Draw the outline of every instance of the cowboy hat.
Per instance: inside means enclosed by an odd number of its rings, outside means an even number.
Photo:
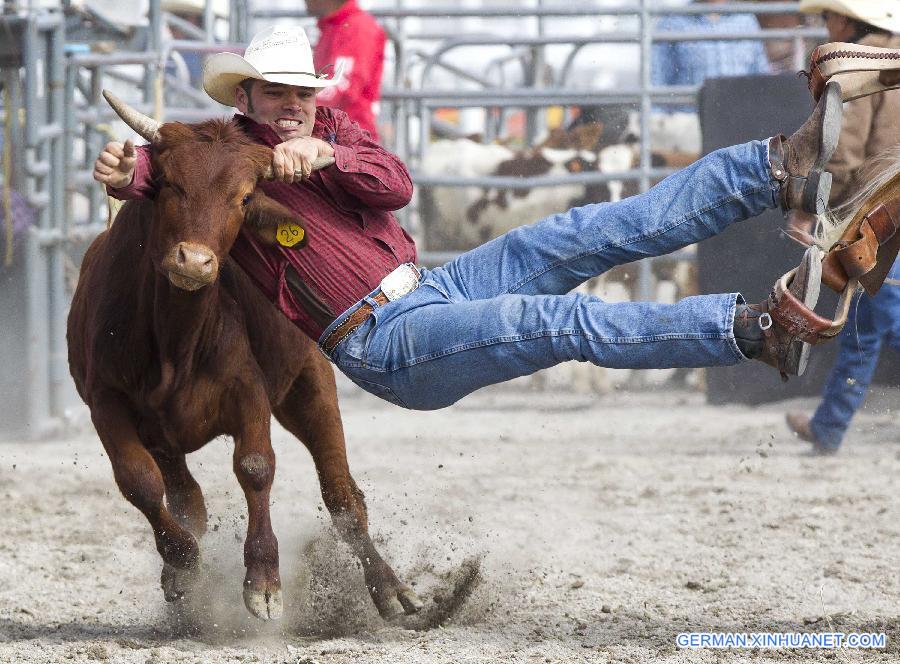
[[[813,13],[829,11],[860,21],[893,33],[900,33],[900,1],[896,0],[801,0],[799,7],[800,12]]]
[[[243,57],[233,53],[219,53],[210,57],[205,64],[203,74],[203,87],[210,97],[226,106],[235,106],[235,87],[247,78],[301,87],[322,88],[334,85],[340,81],[343,67],[339,65],[331,79],[315,73],[311,46],[303,28],[295,27],[271,27],[255,35],[247,47]]]

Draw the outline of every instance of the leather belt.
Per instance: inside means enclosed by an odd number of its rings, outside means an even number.
[[[420,285],[421,273],[413,263],[404,263],[399,266],[381,280],[380,289],[370,298],[380,306],[396,300],[414,291]],[[321,350],[330,359],[331,353],[337,345],[356,329],[365,322],[375,307],[367,301],[365,302],[336,327],[332,331],[320,345]]]
[[[364,302],[361,306],[348,317],[345,321],[335,328],[321,344],[321,348],[326,355],[330,356],[335,347],[352,332],[365,322],[374,309],[370,303]],[[388,303],[390,299],[382,292],[380,291],[371,298],[376,302],[382,306]]]

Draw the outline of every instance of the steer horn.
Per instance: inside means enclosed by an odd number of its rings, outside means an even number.
[[[159,128],[161,123],[135,110],[109,91],[105,89],[101,92],[109,104],[122,120],[138,134],[152,144],[156,142],[160,139]]]
[[[312,164],[311,171],[316,171],[329,166],[335,163],[335,158],[333,157],[317,157]],[[263,178],[269,180],[274,179],[274,172],[271,166],[270,166],[263,175]],[[295,170],[294,175],[297,177],[302,177],[305,175],[302,170]]]

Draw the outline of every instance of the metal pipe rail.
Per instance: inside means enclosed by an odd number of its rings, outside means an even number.
[[[569,45],[582,46],[594,43],[641,43],[640,32],[609,31],[611,32],[598,32],[592,35],[555,35],[551,37],[510,37],[486,35],[480,36],[475,35],[457,38],[453,40],[455,44],[474,46],[483,45]],[[822,32],[819,28],[799,27],[787,29],[770,28],[753,32],[741,32],[725,33],[654,31],[651,38],[655,42],[706,41],[783,40],[800,38],[812,38],[821,36]],[[438,33],[410,33],[405,37],[410,41],[434,41],[446,39],[446,35]]]
[[[647,119],[654,102],[692,103],[697,86],[652,88],[649,77],[649,60],[653,43],[671,41],[792,39],[795,43],[822,36],[822,31],[810,28],[727,35],[655,32],[651,20],[661,15],[710,13],[712,7],[700,3],[682,7],[661,7],[649,0],[637,0],[627,7],[602,7],[579,1],[556,7],[511,2],[503,7],[471,7],[438,5],[371,10],[377,18],[385,20],[396,58],[394,77],[399,82],[409,80],[413,89],[386,87],[381,98],[389,105],[398,137],[393,149],[407,159],[416,149],[410,117],[420,117],[419,149],[426,147],[433,108],[523,108],[533,120],[536,109],[549,106],[633,104],[642,110],[641,167],[620,173],[586,173],[528,178],[491,177],[472,179],[413,173],[418,187],[447,186],[517,189],[638,179],[643,190],[673,169],[651,168]],[[214,43],[214,27],[223,25],[206,2],[201,28],[161,10],[160,0],[149,0],[146,51],[105,54],[79,53],[64,57],[64,22],[61,13],[34,10],[23,16],[1,16],[0,21],[23,32],[24,95],[13,103],[27,111],[17,176],[22,178],[30,201],[39,209],[39,223],[27,241],[29,408],[26,416],[34,435],[56,426],[63,418],[67,403],[63,336],[66,302],[63,274],[64,251],[71,242],[85,240],[102,229],[103,194],[91,178],[91,161],[106,138],[100,123],[109,124],[116,116],[104,105],[100,92],[107,77],[123,80],[140,90],[142,100],[132,104],[150,115],[162,117],[160,83],[169,94],[176,92],[179,106],[166,108],[165,118],[197,122],[226,112],[164,72],[172,51],[211,52],[243,50],[251,19],[313,19],[305,12],[252,7],[249,0],[231,0],[227,43]],[[577,53],[590,45],[626,44],[640,61],[640,79],[633,88],[603,91],[581,90],[564,85]],[[511,45],[512,57],[522,63],[527,89],[491,89],[491,71],[467,72],[444,56],[455,48]],[[448,34],[413,33],[406,29],[408,19],[464,18],[498,19],[525,18],[538,20],[538,35],[464,35],[448,41]],[[567,36],[542,34],[543,20],[586,17],[631,17],[626,30]],[[544,48],[566,45],[572,49],[555,88],[538,89]],[[797,2],[739,2],[715,5],[715,13],[796,13]],[[439,68],[457,74],[481,90],[437,90],[428,76]],[[428,251],[425,246],[420,258],[427,264],[440,264],[456,254]],[[190,38],[167,41],[162,35],[165,23],[178,28]],[[88,200],[87,218],[75,218],[75,192]],[[649,295],[650,265],[641,263],[641,298]],[[141,75],[114,69],[130,65],[142,69]],[[3,76],[20,76],[5,67]],[[438,40],[437,52],[425,53]]]
[[[367,11],[378,19],[391,18],[397,19],[416,18],[503,18],[544,17],[632,16],[641,12],[641,8],[635,5],[620,7],[603,7],[592,4],[569,3],[565,6],[556,7],[511,5],[507,7],[481,7],[439,6],[392,8],[374,8]],[[713,10],[704,5],[664,6],[648,8],[647,13],[654,16],[660,15],[703,14],[715,12],[721,14],[740,13],[772,14],[797,12],[797,2],[737,2],[720,5]],[[250,12],[251,18],[277,19],[284,18],[314,18],[303,10],[277,9],[257,9]]]
[[[450,251],[424,251],[418,253],[418,262],[428,268],[440,267],[458,256],[460,252]],[[689,248],[683,248],[671,253],[661,256],[655,258],[654,261],[662,264],[670,264],[685,261],[693,261],[695,258],[693,251]]]
[[[37,224],[26,233],[24,251],[24,331],[18,335],[27,340],[22,350],[25,400],[16,413],[0,422],[0,431],[12,426],[33,437],[41,437],[65,427],[66,411],[78,402],[66,368],[65,321],[68,302],[64,269],[72,243],[86,241],[106,226],[99,221],[103,208],[103,193],[90,176],[90,163],[106,138],[100,123],[108,123],[116,116],[100,101],[106,75],[124,80],[142,92],[140,105],[151,115],[159,115],[161,108],[158,84],[177,91],[191,104],[200,104],[200,108],[172,109],[168,116],[182,120],[203,120],[223,110],[165,75],[164,68],[173,50],[203,52],[244,49],[243,43],[214,44],[211,31],[215,19],[207,8],[202,31],[160,10],[160,0],[149,0],[146,50],[105,54],[77,52],[65,55],[66,18],[58,11],[32,8],[21,14],[0,14],[3,49],[11,51],[14,63],[0,70],[0,78],[9,90],[10,107],[4,109],[5,114],[23,118],[21,129],[16,121],[9,143],[15,151],[14,185],[37,212]],[[162,26],[167,21],[199,40],[163,40]],[[231,0],[236,15],[246,16],[245,0]],[[140,77],[120,69],[129,66],[142,70]],[[77,211],[87,201],[87,218]],[[13,36],[8,50],[7,36]]]
[[[17,141],[18,135],[11,137],[15,163],[19,166],[17,179],[28,202],[37,211],[37,225],[28,230],[24,244],[25,308],[24,315],[25,371],[23,390],[27,393],[23,411],[10,414],[32,436],[38,437],[58,428],[67,400],[68,373],[66,368],[64,335],[67,300],[64,285],[64,255],[61,246],[46,247],[37,240],[39,233],[60,231],[65,225],[63,128],[65,123],[64,54],[65,23],[61,12],[41,11],[20,15],[1,15],[0,24],[13,56],[19,61],[3,67],[2,79],[11,89],[11,106],[5,112],[23,120],[20,145]]]
[[[581,89],[496,89],[456,91],[436,89],[414,90],[388,88],[382,91],[382,100],[391,101],[417,101],[428,107],[460,108],[474,106],[483,106],[488,107],[504,105],[513,107],[528,106],[545,107],[551,105],[592,105],[639,104],[644,93],[636,88],[614,91],[593,91]],[[695,101],[699,86],[661,86],[646,94],[652,99],[666,102],[691,103]]]
[[[527,12],[532,16],[582,16],[589,10],[593,15],[633,16],[639,19],[640,30],[583,36],[493,36],[469,35],[445,41],[426,61],[420,87],[414,90],[384,89],[382,99],[401,107],[412,105],[417,108],[420,121],[419,155],[425,150],[430,136],[430,111],[435,108],[497,107],[538,108],[550,105],[598,105],[632,103],[641,107],[641,138],[640,169],[609,177],[598,174],[584,174],[571,178],[452,178],[414,173],[414,182],[419,186],[477,186],[519,189],[579,182],[600,182],[615,179],[639,179],[642,191],[649,188],[651,180],[671,173],[675,169],[654,169],[650,167],[649,114],[653,103],[664,101],[670,103],[694,103],[699,86],[668,88],[651,86],[649,65],[653,44],[662,42],[768,40],[792,40],[799,51],[803,39],[820,37],[823,31],[814,28],[772,29],[749,33],[717,34],[690,32],[655,31],[650,23],[653,17],[668,14],[692,14],[709,13],[710,7],[698,4],[687,7],[650,7],[648,0],[642,0],[639,6],[616,8],[611,11],[581,5],[558,8],[537,7]],[[439,90],[428,89],[426,81],[432,68],[441,65],[443,56],[450,50],[467,46],[503,45],[536,48],[562,44],[572,45],[573,49],[563,70],[564,81],[579,50],[590,44],[636,43],[640,48],[641,77],[638,88],[626,91],[538,90],[531,88],[519,90],[486,89],[477,91]],[[432,17],[446,16],[521,17],[522,8],[445,8],[431,7],[423,10],[414,9],[374,12],[379,18]],[[714,7],[717,13],[753,12],[759,14],[796,12],[796,3],[731,3]],[[650,298],[652,280],[649,263],[640,267],[640,298]],[[405,33],[408,40],[432,35]],[[443,35],[434,35],[443,40]]]
[[[626,171],[606,173],[600,172],[591,172],[571,173],[560,176],[537,176],[529,177],[507,176],[481,176],[474,178],[459,176],[444,176],[413,173],[414,184],[421,186],[471,187],[523,190],[541,187],[568,185],[595,184],[624,180],[635,180],[647,175],[652,179],[663,178],[678,170],[673,168],[651,168],[644,170],[633,169]]]

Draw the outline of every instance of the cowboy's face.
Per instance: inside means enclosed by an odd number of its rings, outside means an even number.
[[[241,112],[256,122],[271,127],[283,141],[311,135],[315,119],[317,89],[255,80],[250,85],[249,95],[242,85],[236,88],[235,105]]]
[[[313,16],[319,18],[326,16],[336,11],[343,4],[345,0],[305,0],[307,11]]]
[[[830,11],[823,11],[822,14],[828,34],[829,41],[839,41],[843,42],[854,41],[855,27],[851,19],[841,14]]]

